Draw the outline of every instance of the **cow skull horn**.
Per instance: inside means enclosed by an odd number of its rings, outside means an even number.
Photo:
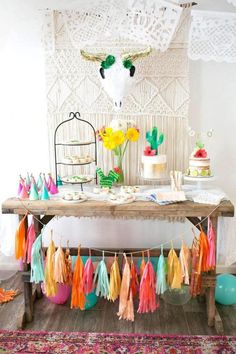
[[[128,52],[126,52],[122,54],[121,55],[123,61],[126,60],[131,60],[129,61],[133,62],[138,59],[146,56],[150,54],[152,49],[150,48],[152,47],[149,47],[144,50],[137,52],[132,52],[134,53]]]
[[[83,57],[87,60],[88,60],[96,62],[96,61],[101,62],[105,60],[107,56],[105,53],[90,53],[83,50],[80,51],[80,52]]]

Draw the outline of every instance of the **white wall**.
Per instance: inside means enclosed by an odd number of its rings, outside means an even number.
[[[49,5],[64,8],[77,3],[76,1],[16,0],[0,1],[0,91],[1,95],[0,114],[0,152],[2,169],[0,175],[0,200],[15,194],[17,187],[18,174],[32,171],[36,175],[41,171],[48,171],[49,165],[47,139],[46,112],[43,51],[40,40],[41,27],[40,22],[40,8],[44,8]],[[191,124],[194,128],[198,126],[205,130],[214,127],[215,133],[210,148],[215,173],[218,177],[218,184],[229,194],[231,198],[236,199],[236,192],[234,183],[236,168],[234,152],[235,148],[235,125],[236,109],[234,96],[236,91],[236,64],[226,64],[206,63],[198,61],[190,63],[192,99],[190,110]],[[66,241],[68,235],[74,239],[74,243],[80,242],[84,245],[91,245],[99,247],[120,247],[124,246],[147,247],[158,244],[168,238],[172,238],[188,229],[188,224],[169,224],[165,222],[139,221],[81,220],[73,219],[62,220],[53,223],[59,240],[60,236]],[[199,3],[205,9],[213,9],[225,11],[231,11],[236,10],[224,0],[206,0]],[[7,239],[14,239],[13,231],[8,231]],[[0,222],[3,223],[3,215]]]

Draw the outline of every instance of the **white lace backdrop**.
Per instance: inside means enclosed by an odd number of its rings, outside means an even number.
[[[80,49],[84,48],[92,52],[103,52],[114,54],[129,50],[143,49],[145,45],[134,40],[111,36],[102,38],[94,44],[85,45],[81,46],[79,32],[75,25],[76,12],[46,11],[44,29],[44,42],[46,54],[46,66],[50,157],[52,170],[54,170],[53,135],[56,126],[68,117],[70,111],[79,111],[82,118],[92,123],[96,129],[108,124],[112,118],[122,118],[135,120],[141,131],[141,140],[136,144],[131,144],[126,156],[125,163],[126,183],[141,183],[137,176],[142,152],[145,146],[145,132],[155,125],[165,134],[165,142],[161,147],[160,151],[167,154],[168,160],[168,169],[176,169],[185,170],[188,156],[186,129],[188,125],[189,91],[189,80],[187,50],[187,41],[190,13],[189,9],[185,9],[182,14],[171,43],[167,51],[155,50],[147,57],[136,62],[136,84],[134,89],[125,99],[123,108],[120,113],[113,112],[113,106],[110,99],[102,88],[98,72],[98,63],[88,62],[81,58]],[[113,167],[112,154],[106,150],[98,142],[98,165],[106,171]],[[61,133],[60,139],[67,140],[73,138],[89,138],[86,129],[75,130],[73,123]],[[60,169],[60,174],[81,173],[74,167]],[[91,172],[90,167],[78,170],[84,172]],[[61,151],[62,155],[70,151]],[[78,22],[81,20],[77,12]],[[69,152],[76,153],[74,149]]]

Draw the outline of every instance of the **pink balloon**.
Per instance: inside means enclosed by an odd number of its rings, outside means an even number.
[[[44,284],[43,282],[41,286],[43,294],[48,298],[48,300],[56,304],[65,304],[68,299],[71,293],[71,287],[70,285],[62,284],[63,283],[58,284],[58,290],[56,295],[54,296],[47,296],[45,292]]]

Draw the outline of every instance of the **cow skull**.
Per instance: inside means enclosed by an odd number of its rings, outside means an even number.
[[[142,57],[147,56],[151,51],[150,47],[145,50],[133,53],[124,53],[118,56],[109,55],[101,53],[94,54],[81,50],[81,55],[87,60],[96,62],[97,61],[101,63],[99,70],[101,81],[104,88],[107,93],[113,100],[115,109],[117,110],[121,109],[124,96],[129,92],[134,82],[135,67],[133,64],[134,61]]]

